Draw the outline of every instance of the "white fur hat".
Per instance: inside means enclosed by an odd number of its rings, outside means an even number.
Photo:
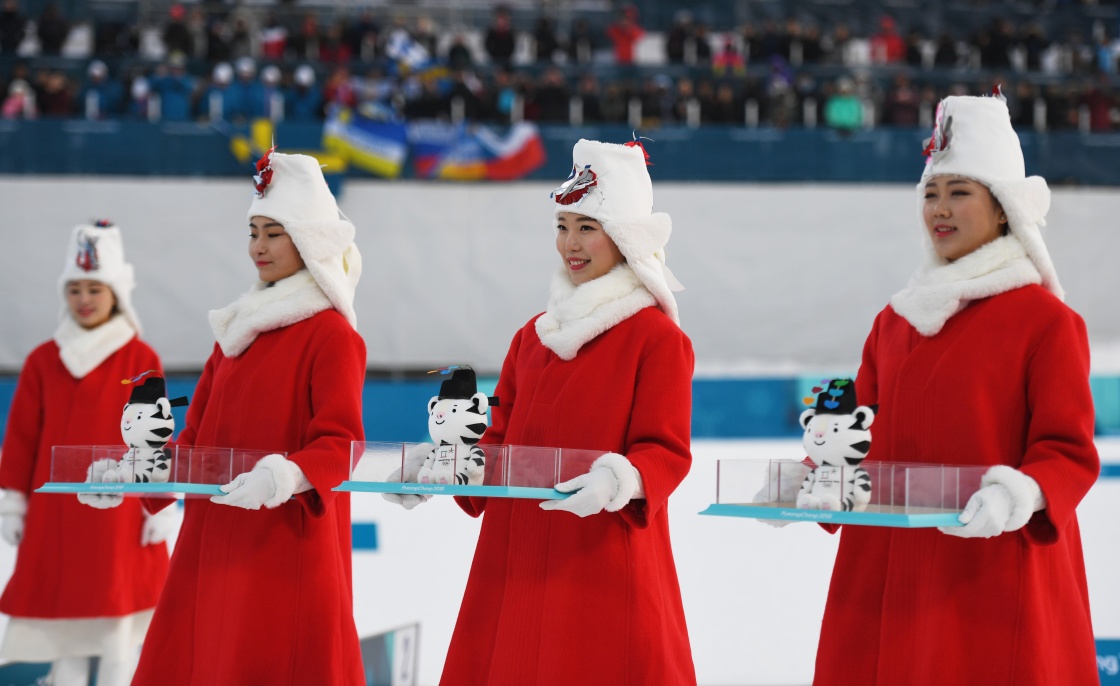
[[[1002,95],[997,92],[991,97],[951,96],[941,101],[938,107],[933,135],[927,150],[929,157],[918,187],[920,204],[926,182],[936,175],[952,175],[966,177],[980,182],[987,186],[1006,214],[1010,231],[1022,244],[1041,275],[1043,285],[1060,299],[1065,297],[1040,230],[1050,205],[1050,191],[1043,177],[1025,175],[1025,163],[1019,140],[1011,125],[1008,108]]]
[[[355,227],[341,212],[325,181],[318,159],[305,155],[277,153],[270,151],[257,164],[258,173],[255,177],[257,193],[248,210],[247,217],[264,216],[281,223],[292,239],[313,278],[337,310],[356,328],[356,318],[353,301],[362,266],[360,253],[354,243]]]
[[[91,280],[103,283],[110,287],[115,297],[117,308],[136,332],[141,334],[141,325],[131,302],[131,293],[135,285],[134,266],[125,261],[122,236],[119,228],[108,221],[102,220],[90,225],[78,225],[73,229],[66,252],[66,260],[59,282],[60,291],[64,291],[69,281]],[[71,316],[64,302],[60,318]]]
[[[666,314],[679,325],[677,305],[672,292],[684,289],[665,264],[666,256],[665,248],[671,233],[671,219],[667,213],[653,213],[653,193],[644,150],[637,142],[623,145],[580,139],[573,148],[573,170],[568,179],[551,194],[555,204],[555,213],[574,212],[597,220],[619,249],[630,267]]]

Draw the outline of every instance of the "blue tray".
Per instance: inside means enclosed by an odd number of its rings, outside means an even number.
[[[795,521],[810,521],[819,523],[876,526],[902,528],[921,528],[962,526],[958,519],[959,512],[910,513],[876,512],[852,512],[800,509],[792,507],[780,507],[759,505],[713,504],[698,514],[702,515]]]
[[[345,481],[333,490],[339,491],[431,495],[448,495],[535,499],[540,500],[563,499],[569,497],[571,493],[563,493],[551,488],[453,485],[447,484],[429,484],[351,481]]]
[[[154,494],[185,494],[208,495],[224,495],[217,484],[199,484],[171,482],[167,483],[102,483],[94,484],[88,483],[48,482],[35,491],[45,493],[63,493],[67,494],[88,493]]]

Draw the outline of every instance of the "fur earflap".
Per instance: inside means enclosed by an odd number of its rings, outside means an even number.
[[[547,310],[536,321],[535,327],[541,343],[565,360],[573,359],[583,345],[643,309],[658,304],[627,264],[619,264],[606,274],[580,286],[575,286],[563,268],[553,278],[552,292]]]
[[[279,454],[270,454],[259,460],[252,470],[266,470],[272,475],[276,488],[274,495],[262,504],[267,508],[274,508],[288,501],[294,493],[301,479],[302,471],[297,465]]]
[[[1064,301],[1064,293],[1041,233],[1041,227],[1046,225],[1045,217],[1050,207],[1051,193],[1046,182],[1042,177],[1032,176],[1024,179],[994,182],[989,186],[990,190],[1007,215],[1011,234],[1018,238],[1041,275],[1043,285],[1060,299]]]
[[[1037,482],[1031,477],[1009,466],[1003,465],[998,465],[989,469],[981,479],[981,488],[993,485],[1000,485],[1006,489],[1011,499],[1011,511],[1007,522],[1004,527],[1004,532],[1015,531],[1025,526],[1041,503],[1041,490]]]
[[[296,220],[284,224],[285,230],[291,237],[305,262],[322,260],[338,256],[353,243],[355,235],[355,227],[350,221],[341,218],[334,220]]]
[[[255,284],[253,289],[225,308],[209,311],[209,321],[217,341],[226,356],[237,357],[249,347],[259,334],[293,324],[332,308],[332,303],[307,270],[300,270],[291,276],[276,282],[271,286],[262,281]]]
[[[615,512],[621,509],[634,498],[644,497],[643,486],[640,474],[634,465],[624,456],[616,453],[606,453],[595,460],[591,466],[592,470],[599,468],[609,469],[613,474],[618,485],[618,491],[614,496],[603,508],[609,512]]]
[[[626,258],[636,260],[654,255],[666,246],[672,231],[672,223],[669,214],[660,212],[647,215],[623,219],[616,219],[603,222],[603,228]]]

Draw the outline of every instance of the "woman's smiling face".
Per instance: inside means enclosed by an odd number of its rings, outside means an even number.
[[[936,253],[945,260],[953,261],[965,256],[1004,234],[1007,217],[985,184],[959,176],[943,175],[933,177],[926,183],[924,191],[923,219]]]
[[[557,227],[556,246],[569,276],[574,284],[578,286],[604,275],[618,264],[624,261],[622,254],[611,238],[605,232],[600,222],[575,212],[561,212],[556,215]]]

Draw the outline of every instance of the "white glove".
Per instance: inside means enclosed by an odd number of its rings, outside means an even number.
[[[957,527],[938,527],[943,533],[964,538],[982,537],[988,538],[1020,529],[1029,521],[1033,513],[1045,507],[1045,502],[1038,484],[1033,478],[1013,468],[1003,465],[990,468],[981,480],[981,489],[972,495],[958,519],[965,526]]]
[[[107,458],[94,462],[87,471],[86,483],[118,483],[122,480],[117,472],[118,464],[115,460]],[[79,493],[76,498],[83,504],[99,509],[108,509],[119,506],[123,501],[123,493]]]
[[[407,447],[404,458],[403,469],[396,469],[386,477],[385,482],[402,482],[415,483],[417,479],[417,474],[435,445],[428,443]],[[427,494],[409,494],[383,493],[382,497],[386,500],[400,505],[408,511],[433,497]]]
[[[258,461],[250,471],[240,474],[229,483],[219,487],[225,495],[211,497],[211,502],[254,510],[259,509],[262,505],[267,508],[274,508],[288,501],[301,485],[309,485],[301,469],[293,462],[278,454],[271,454]]]
[[[173,532],[177,531],[180,525],[181,518],[177,504],[173,503],[156,513],[152,514],[145,512],[145,519],[142,526],[141,541],[142,546],[159,544],[165,542]]]
[[[565,510],[584,518],[602,511],[615,512],[623,508],[631,499],[644,497],[640,473],[624,456],[614,453],[607,453],[595,460],[588,472],[555,486],[556,491],[574,494],[565,499],[542,501],[539,506],[545,510]]]
[[[4,497],[0,501],[0,533],[5,541],[14,546],[18,546],[22,539],[24,530],[24,518],[27,510],[26,497],[22,492],[12,489],[3,490]]]
[[[761,504],[776,502],[791,503],[795,502],[807,474],[811,471],[810,467],[802,463],[784,460],[770,463],[768,470],[768,481],[755,495],[752,499],[752,503]],[[757,521],[776,528],[780,528],[796,522],[792,520],[758,518]]]

